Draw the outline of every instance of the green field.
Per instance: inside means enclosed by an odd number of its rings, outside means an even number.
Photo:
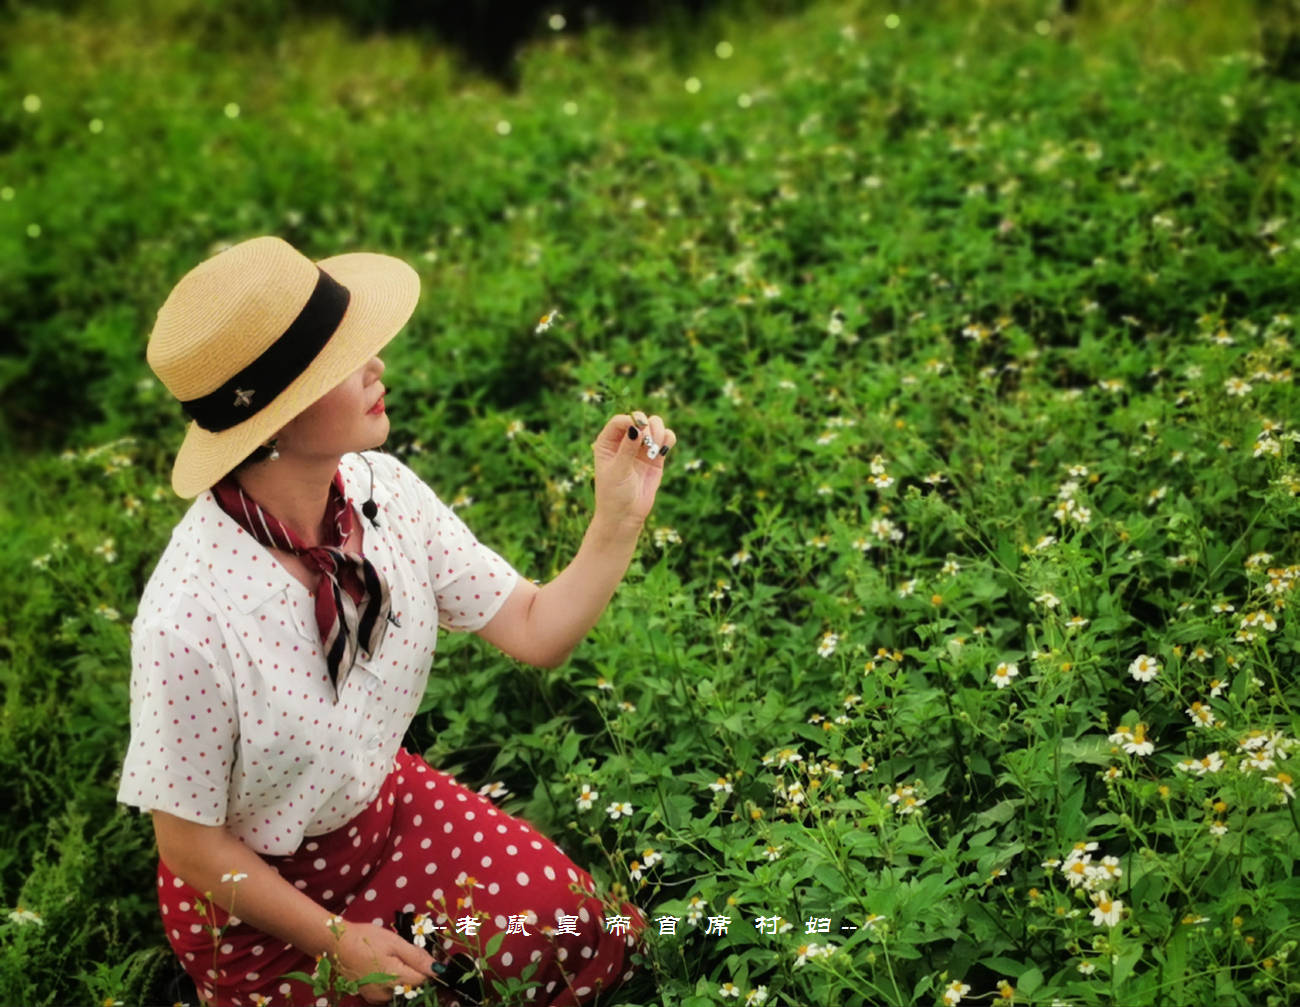
[[[1300,483],[1293,314],[1300,291],[1300,86],[1274,58],[1280,31],[1300,25],[1287,0],[1087,3],[1072,17],[1047,2],[817,3],[785,16],[730,13],[631,31],[542,31],[522,52],[517,91],[472,73],[425,36],[357,36],[330,19],[256,30],[204,0],[102,2],[67,13],[0,11],[0,527],[8,572],[0,584],[0,807],[0,1004],[158,1004],[175,967],[158,917],[150,820],[114,801],[129,730],[130,626],[142,588],[186,505],[169,490],[182,416],[143,358],[155,311],[183,272],[227,243],[275,232],[316,258],[358,249],[400,255],[421,273],[421,305],[386,354],[391,451],[417,471],[485,541],[528,576],[546,581],[573,557],[591,514],[590,441],[614,412],[661,413],[679,437],[637,558],[598,627],[561,669],[528,669],[466,636],[444,635],[408,746],[471,788],[502,780],[505,810],[532,820],[603,884],[621,886],[651,919],[679,920],[611,1004],[850,1004],[1285,1005],[1300,1001],[1298,624]]]

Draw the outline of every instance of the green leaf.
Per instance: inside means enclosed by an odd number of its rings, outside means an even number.
[[[1062,739],[1060,746],[1061,758],[1070,762],[1084,762],[1108,767],[1115,759],[1110,752],[1110,744],[1103,735],[1097,734],[1078,738]]]
[[[484,947],[482,956],[488,958],[492,957],[496,955],[505,939],[506,935],[505,931],[498,931],[491,936]]]
[[[1059,828],[1059,833],[1064,843],[1076,842],[1081,840],[1086,830],[1082,812],[1082,806],[1085,795],[1085,788],[1081,786],[1075,786],[1069,789],[1058,814]]]
[[[1043,972],[1036,966],[1021,973],[1015,985],[1019,995],[1028,997],[1041,987],[1044,980]]]
[[[989,828],[974,834],[962,842],[967,849],[972,852],[976,852],[981,848],[985,847],[996,838],[997,832],[996,828]]]
[[[718,725],[737,735],[745,733],[745,715],[741,713],[735,713],[718,722]]]
[[[1013,977],[1018,975],[1024,967],[1024,963],[1000,956],[993,956],[980,960],[980,964],[993,971],[1001,973],[1006,976]]]
[[[567,730],[559,746],[559,759],[564,764],[571,764],[577,761],[581,741],[583,736],[574,730]]]
[[[1187,936],[1189,928],[1185,926],[1177,926],[1164,949],[1166,980],[1169,986],[1174,1003],[1185,1003],[1185,990],[1187,955]]]
[[[1122,987],[1133,973],[1133,969],[1142,956],[1144,949],[1139,943],[1122,951],[1114,963],[1113,984],[1117,989]]]
[[[1024,802],[1019,799],[1005,799],[975,816],[975,820],[979,825],[984,826],[1003,823],[1013,818],[1017,810]]]

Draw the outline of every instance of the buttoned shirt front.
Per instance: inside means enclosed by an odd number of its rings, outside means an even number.
[[[145,589],[132,629],[131,736],[116,799],[143,811],[158,810],[201,824],[225,826],[248,846],[265,855],[293,854],[305,837],[333,831],[354,818],[379,791],[423,696],[439,628],[473,631],[486,626],[516,585],[519,575],[504,559],[478,541],[457,515],[408,467],[390,455],[369,451],[379,528],[365,524],[364,553],[390,585],[393,618],[375,654],[359,656],[336,700],[315,624],[313,593],[220,509],[209,490],[199,495],[176,527]],[[369,470],[359,455],[345,455],[340,463],[345,492],[357,520],[362,522],[359,503],[371,495]]]

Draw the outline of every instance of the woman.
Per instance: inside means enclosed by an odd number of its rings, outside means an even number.
[[[132,629],[131,736],[117,799],[151,813],[159,848],[158,893],[167,938],[207,1004],[323,1004],[292,972],[312,973],[324,953],[350,981],[380,971],[396,978],[364,984],[346,1004],[379,1003],[422,984],[453,985],[443,960],[460,953],[479,959],[489,998],[496,978],[531,984],[530,1001],[559,1005],[585,1003],[630,975],[630,950],[646,922],[635,906],[601,903],[591,878],[551,842],[400,746],[421,700],[439,627],[471,631],[521,661],[555,668],[594,625],[627,568],[675,437],[658,416],[612,417],[593,444],[596,511],[578,554],[560,575],[540,589],[481,543],[408,467],[375,449],[389,434],[379,351],[406,324],[418,297],[418,277],[404,262],[363,252],[313,262],[276,237],[261,237],[232,246],[182,277],[159,312],[147,351],[150,366],[192,419],[172,470],[175,491],[195,501],[177,526],[144,591]]]

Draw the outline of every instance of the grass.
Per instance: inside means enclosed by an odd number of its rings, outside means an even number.
[[[1026,2],[918,7],[823,3],[786,18],[718,16],[696,35],[556,33],[526,50],[517,94],[462,73],[448,56],[412,38],[354,38],[329,21],[253,37],[181,3],[136,21],[118,7],[14,15],[0,49],[0,329],[15,337],[0,364],[5,401],[0,521],[12,574],[1,583],[4,718],[0,725],[3,901],[41,916],[0,920],[0,1002],[154,1002],[171,967],[153,896],[154,851],[147,820],[113,801],[129,725],[129,626],[140,591],[184,506],[167,488],[180,414],[148,372],[142,352],[153,314],[178,276],[222,243],[273,231],[317,257],[362,248],[403,256],[421,271],[422,305],[387,357],[393,449],[526,575],[546,580],[575,552],[591,510],[587,445],[610,413],[640,408],[665,415],[680,440],[637,559],[598,628],[563,669],[523,669],[474,640],[445,636],[409,744],[468,785],[504,780],[506,810],[533,820],[606,884],[623,885],[652,918],[677,921],[614,1003],[804,1003],[1285,1004],[1297,998],[1296,629],[1289,619],[1299,563],[1292,308],[1300,272],[1294,152],[1298,91],[1261,58],[1254,5],[1090,4],[1074,19]],[[542,336],[532,327],[553,306],[562,319]]]

